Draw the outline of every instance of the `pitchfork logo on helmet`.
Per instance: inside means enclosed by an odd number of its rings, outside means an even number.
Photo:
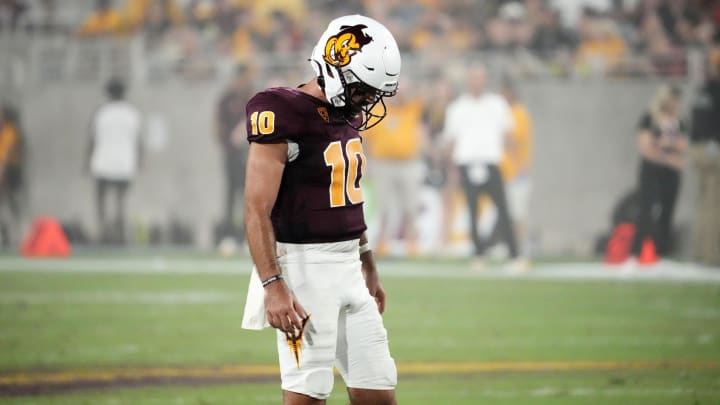
[[[394,96],[397,91],[401,65],[400,53],[394,38],[387,28],[375,20],[361,15],[351,15],[338,18],[332,21],[317,43],[310,58],[311,64],[318,77],[318,81],[328,101],[335,107],[340,109],[347,123],[355,129],[360,131],[370,128],[380,122],[388,114],[383,98]]]

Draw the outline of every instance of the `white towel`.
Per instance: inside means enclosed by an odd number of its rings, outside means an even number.
[[[264,289],[255,267],[253,267],[249,283],[248,290],[242,323],[242,329],[259,330],[270,326],[267,320],[264,304]]]

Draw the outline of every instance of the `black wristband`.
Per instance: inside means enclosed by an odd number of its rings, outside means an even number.
[[[270,277],[262,282],[262,286],[265,287],[266,287],[274,282],[279,281],[277,280],[282,280],[283,278],[281,274],[277,274],[275,275]]]

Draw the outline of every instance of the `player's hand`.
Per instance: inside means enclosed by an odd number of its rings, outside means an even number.
[[[384,313],[386,300],[386,297],[384,289],[382,286],[382,284],[378,282],[377,287],[375,290],[375,292],[371,294],[375,299],[376,303],[377,303],[380,314]]]
[[[293,334],[302,329],[302,321],[307,315],[304,310],[283,280],[280,280],[269,285],[265,289],[265,295],[264,299],[267,319],[271,326],[285,332]]]
[[[373,296],[378,306],[378,309],[381,314],[384,312],[386,300],[386,297],[384,289],[380,281],[379,276],[377,270],[373,267],[368,266],[363,264],[362,268],[366,284],[371,296]]]

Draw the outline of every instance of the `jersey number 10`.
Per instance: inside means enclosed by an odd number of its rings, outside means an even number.
[[[274,133],[274,125],[275,115],[273,111],[267,111],[257,112],[257,111],[252,113],[250,118],[251,126],[251,131],[252,135],[258,135],[258,133],[262,135],[266,135]]]
[[[357,183],[363,172],[366,159],[364,155],[361,142],[359,138],[355,138],[348,141],[343,152],[342,141],[337,141],[331,142],[326,148],[324,152],[325,165],[331,167],[331,180],[329,189],[330,203],[330,207],[339,207],[351,204],[358,204],[363,202],[362,190]]]

